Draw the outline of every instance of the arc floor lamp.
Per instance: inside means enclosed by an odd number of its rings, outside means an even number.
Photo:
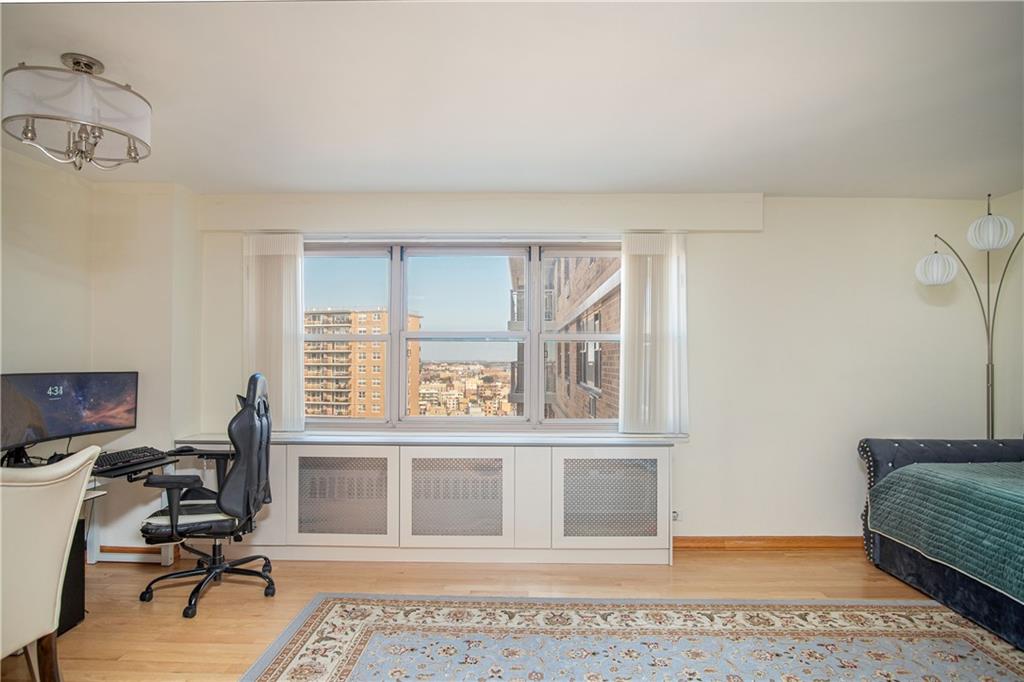
[[[987,346],[986,381],[986,431],[988,439],[994,439],[994,380],[993,347],[996,316],[1003,286],[1010,263],[1024,238],[1024,233],[1016,240],[1006,259],[996,288],[994,302],[992,298],[991,259],[992,252],[1001,250],[1013,243],[1014,225],[1009,218],[991,214],[991,193],[987,201],[987,214],[976,220],[969,227],[967,237],[969,244],[976,249],[985,252],[985,294],[983,298],[974,275],[956,250],[937,233],[933,236],[952,252],[953,256],[937,251],[919,260],[915,272],[917,279],[923,284],[929,286],[946,285],[953,281],[958,273],[958,264],[963,267],[975,292],[982,314]]]

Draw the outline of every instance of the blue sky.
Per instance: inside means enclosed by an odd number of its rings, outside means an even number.
[[[409,312],[422,315],[422,329],[432,331],[507,331],[511,280],[507,256],[414,256],[407,258],[406,269]],[[370,308],[387,306],[388,262],[387,258],[344,258],[313,257],[305,259],[305,304],[307,308]],[[515,343],[486,343],[440,342],[424,344],[421,358],[426,361],[515,360]]]

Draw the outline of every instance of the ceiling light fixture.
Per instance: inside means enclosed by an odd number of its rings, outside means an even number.
[[[64,53],[60,60],[67,68],[19,65],[3,73],[2,127],[5,132],[23,143],[36,148],[58,163],[70,164],[80,171],[87,163],[106,171],[128,163],[136,163],[150,155],[151,104],[128,86],[98,76],[104,71],[104,65],[97,59],[79,53]]]

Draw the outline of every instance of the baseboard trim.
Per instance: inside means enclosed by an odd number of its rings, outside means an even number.
[[[161,550],[160,546],[144,546],[140,547],[118,546],[106,546],[100,545],[100,551],[104,553],[121,554],[160,554]]]
[[[153,555],[161,555],[162,546],[143,546],[139,547],[121,546],[108,546],[100,545],[100,553],[115,554]],[[174,557],[176,561],[180,556],[180,546],[174,546]]]
[[[864,539],[860,536],[673,536],[673,549],[751,550],[836,549],[862,548]]]

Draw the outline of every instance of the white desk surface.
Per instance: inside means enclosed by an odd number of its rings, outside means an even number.
[[[569,447],[672,447],[674,441],[660,435],[656,437],[613,433],[601,434],[590,433],[586,434],[549,432],[471,433],[393,431],[389,432],[340,431],[276,432],[272,434],[271,443],[281,445],[318,444],[329,445],[467,445],[542,446]],[[212,434],[206,433],[177,438],[176,445],[211,446],[224,445],[229,442],[226,434]]]

